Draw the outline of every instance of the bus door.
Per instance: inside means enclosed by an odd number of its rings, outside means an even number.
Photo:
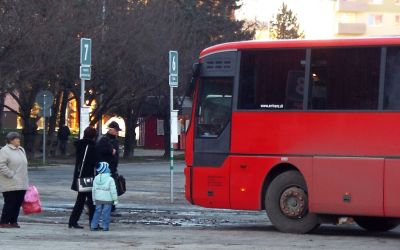
[[[200,75],[195,120],[195,127],[193,163],[192,181],[196,191],[192,194],[192,198],[195,203],[210,207],[229,207],[229,165],[226,160],[230,152],[231,130],[232,102],[236,57],[236,52],[225,52],[210,56],[203,59]]]

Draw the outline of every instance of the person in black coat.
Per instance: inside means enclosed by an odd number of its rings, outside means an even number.
[[[117,137],[119,132],[121,130],[118,123],[113,120],[108,126],[108,131],[106,135],[102,136],[96,145],[96,149],[98,156],[99,162],[105,162],[109,163],[110,173],[111,171],[111,176],[115,179],[117,178],[118,174],[119,149],[119,142]],[[112,212],[116,211],[115,204],[112,207]]]
[[[81,167],[82,166],[82,172],[81,177],[94,177],[95,175],[96,165],[98,161],[97,156],[95,145],[95,139],[97,135],[97,130],[91,127],[87,127],[84,131],[83,139],[80,140],[75,143],[76,149],[76,159],[72,185],[71,186],[71,190],[78,191],[77,183],[77,179],[79,178]],[[90,225],[94,212],[94,207],[92,197],[92,192],[78,192],[75,204],[69,219],[69,228],[83,229],[83,227],[78,224],[79,219],[82,213],[85,203],[88,204],[89,214],[89,225]],[[82,164],[85,153],[87,147],[86,156],[83,165]]]
[[[118,169],[119,153],[119,142],[117,138],[119,131],[121,131],[117,122],[114,121],[109,124],[108,129],[109,127],[108,133],[101,137],[96,146],[96,150],[97,150],[99,162],[105,162],[109,163],[111,174],[114,178],[118,172],[117,167]]]
[[[70,134],[70,131],[68,127],[69,126],[63,125],[59,128],[58,134],[59,144],[60,151],[63,156],[66,155],[67,146],[68,142],[68,138]]]

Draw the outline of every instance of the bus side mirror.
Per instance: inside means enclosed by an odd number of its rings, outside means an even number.
[[[196,78],[198,77],[200,73],[201,63],[194,63],[192,67],[192,78]]]
[[[185,93],[185,96],[191,97],[194,91],[195,87],[196,80],[200,74],[201,64],[202,63],[194,63],[192,67],[192,76],[191,81],[187,85]]]

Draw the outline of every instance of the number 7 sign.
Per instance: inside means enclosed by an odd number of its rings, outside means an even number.
[[[81,65],[88,66],[92,65],[91,64],[91,54],[92,40],[87,38],[81,38],[80,55],[80,61]]]

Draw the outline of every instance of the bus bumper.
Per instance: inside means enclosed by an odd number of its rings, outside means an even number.
[[[186,200],[190,202],[191,204],[195,204],[193,203],[192,192],[192,183],[193,169],[191,166],[187,166],[184,170],[185,180],[185,194]]]

